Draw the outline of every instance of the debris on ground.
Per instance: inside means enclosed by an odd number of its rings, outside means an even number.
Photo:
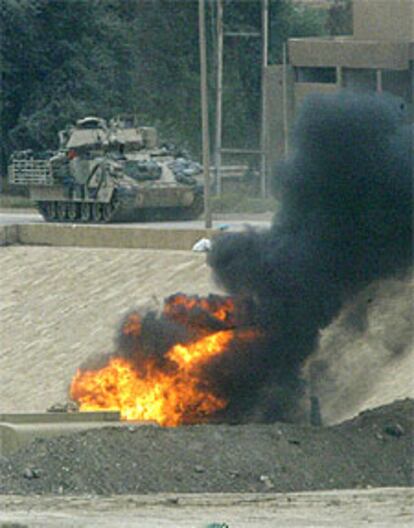
[[[206,238],[202,238],[195,243],[192,248],[192,251],[197,252],[206,252],[210,251],[211,247],[211,240],[210,240]]]

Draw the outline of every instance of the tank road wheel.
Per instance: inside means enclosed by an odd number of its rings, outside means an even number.
[[[57,213],[56,202],[46,202],[45,207],[46,217],[48,221],[53,221],[57,219]]]
[[[89,203],[85,202],[81,204],[80,211],[80,217],[82,222],[89,222],[91,219],[91,207]]]
[[[67,213],[68,219],[72,222],[76,221],[78,219],[79,215],[79,204],[75,202],[69,202],[67,208]]]
[[[65,202],[57,202],[56,206],[57,210],[57,217],[59,221],[66,221],[67,215],[67,206]]]
[[[181,220],[194,220],[200,217],[204,210],[204,196],[200,193],[196,193],[193,202],[190,207],[186,208],[182,210],[180,216],[179,214]]]
[[[92,217],[93,221],[97,222],[101,222],[103,218],[103,211],[102,204],[98,203],[93,203],[92,206]]]
[[[110,222],[112,218],[114,209],[111,203],[106,203],[102,205],[102,218],[104,222]]]
[[[204,195],[200,193],[197,193],[193,204],[192,206],[192,210],[193,218],[199,218],[202,214],[204,211]]]
[[[37,205],[39,213],[41,214],[44,219],[45,220],[49,220],[48,213],[48,202],[38,202]]]
[[[39,209],[40,213],[46,221],[51,222],[57,218],[56,207],[56,206],[55,202],[40,202],[39,205]]]

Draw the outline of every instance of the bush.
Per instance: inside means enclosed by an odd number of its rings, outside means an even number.
[[[220,196],[213,196],[211,199],[211,208],[213,213],[251,213],[255,214],[271,212],[276,212],[279,203],[273,198],[268,198],[252,197],[251,193],[247,192],[241,188],[237,191],[233,192],[226,192]]]

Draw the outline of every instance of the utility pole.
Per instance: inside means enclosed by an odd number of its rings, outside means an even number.
[[[288,104],[288,97],[287,64],[287,46],[285,42],[283,45],[283,119],[284,141],[284,155],[287,156],[289,151],[289,127]]]
[[[262,0],[262,60],[261,83],[261,135],[260,139],[261,161],[261,197],[266,199],[267,193],[267,170],[266,161],[267,139],[267,129],[266,108],[267,104],[266,95],[266,71],[268,64],[268,33],[269,11],[269,7],[268,0]]]
[[[221,167],[223,154],[239,155],[243,157],[256,157],[260,159],[260,193],[263,198],[267,196],[266,155],[266,131],[267,127],[266,114],[266,89],[265,85],[266,77],[266,70],[268,63],[268,45],[269,33],[268,29],[269,21],[269,0],[255,0],[261,9],[261,27],[259,31],[251,30],[223,30],[223,0],[217,0],[217,23],[216,27],[217,35],[217,71],[216,104],[216,124],[215,157],[216,191],[220,197],[222,189],[222,174]],[[230,38],[243,39],[254,38],[261,39],[262,44],[261,49],[262,58],[261,71],[261,107],[260,111],[261,115],[260,132],[260,148],[255,149],[235,148],[223,148],[222,144],[223,118],[222,104],[223,84],[223,49],[224,45],[223,38]]]
[[[222,104],[223,82],[223,0],[217,0],[217,21],[216,25],[217,37],[217,72],[216,105],[216,127],[215,150],[215,160],[216,192],[218,196],[221,196],[222,189],[221,168],[222,131]]]
[[[205,225],[206,229],[212,227],[212,221],[210,201],[210,158],[208,108],[207,75],[206,52],[205,17],[205,0],[199,0],[199,37],[200,59],[201,105],[202,115],[202,148],[203,158],[204,180],[204,205]]]

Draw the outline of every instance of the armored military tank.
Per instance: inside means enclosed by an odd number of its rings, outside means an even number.
[[[47,221],[95,223],[102,222],[194,219],[200,216],[203,210],[203,187],[201,183],[202,167],[171,145],[158,145],[156,129],[151,127],[139,127],[134,116],[119,116],[108,122],[98,117],[86,117],[59,133],[60,147],[58,151],[35,154],[31,151],[19,151],[12,155],[8,169],[9,180],[11,184],[28,188],[31,199],[36,202],[40,212]]]

